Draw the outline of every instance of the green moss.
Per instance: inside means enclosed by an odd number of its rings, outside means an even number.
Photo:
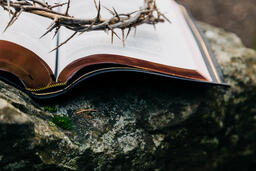
[[[56,125],[51,121],[48,122],[50,126],[55,127]]]
[[[73,141],[73,143],[80,147],[82,145],[77,141]]]
[[[69,117],[65,116],[53,116],[55,117],[51,119],[51,122],[55,124],[57,126],[65,130],[71,130],[72,126],[71,122]]]
[[[53,113],[57,112],[57,108],[54,106],[45,106],[44,109],[46,111]]]

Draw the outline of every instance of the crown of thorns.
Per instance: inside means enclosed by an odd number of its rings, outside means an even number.
[[[52,22],[41,37],[43,37],[49,33],[53,31],[55,32],[54,36],[56,36],[58,32],[61,27],[65,27],[75,32],[71,36],[54,49],[51,51],[55,50],[66,43],[76,35],[79,33],[81,34],[86,32],[97,31],[111,31],[111,41],[113,44],[113,37],[115,36],[119,38],[125,45],[125,40],[129,35],[132,28],[136,29],[139,25],[146,24],[150,24],[154,26],[158,23],[167,21],[170,22],[166,16],[157,9],[156,0],[144,0],[144,5],[137,10],[129,13],[118,13],[114,8],[110,9],[105,7],[101,5],[100,0],[98,3],[94,0],[95,8],[97,9],[97,13],[94,18],[84,19],[77,18],[74,16],[70,16],[69,13],[70,6],[72,1],[68,0],[64,3],[57,3],[50,5],[43,0],[0,0],[0,6],[9,13],[11,17],[5,29],[6,30],[16,21],[23,12],[31,13],[34,14],[51,19]],[[112,16],[109,18],[105,18],[101,14],[102,8],[108,11]],[[65,12],[61,13],[54,9],[61,7],[65,8]],[[123,32],[121,38],[115,31],[115,29],[119,29]],[[126,34],[125,36],[125,30],[128,30]]]

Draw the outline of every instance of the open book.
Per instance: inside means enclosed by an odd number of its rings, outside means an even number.
[[[40,36],[44,33],[51,22],[49,19],[26,13],[22,13],[18,20],[5,32],[3,31],[9,20],[9,13],[0,8],[0,19],[1,23],[0,28],[0,77],[12,83],[21,85],[27,93],[33,96],[40,97],[49,97],[63,93],[79,82],[91,76],[106,72],[117,71],[127,71],[142,72],[170,77],[216,84],[223,84],[222,76],[213,56],[199,29],[193,21],[187,11],[183,6],[178,4],[173,0],[159,0],[157,3],[159,9],[172,23],[166,22],[157,24],[156,29],[151,25],[145,24],[138,27],[135,36],[132,35],[127,38],[125,47],[119,39],[115,38],[113,45],[109,35],[101,31],[95,31],[83,34],[72,39],[66,44],[56,51],[48,53],[53,49],[61,42],[65,41],[74,32],[65,28],[61,28],[56,38],[52,39],[54,32],[40,39]],[[71,0],[70,15],[82,18],[95,17],[96,11],[93,0],[82,1],[80,0]],[[138,7],[143,5],[143,0],[102,0],[101,4],[111,9],[113,7],[122,13],[136,11]],[[103,10],[101,15],[110,16],[108,12]]]

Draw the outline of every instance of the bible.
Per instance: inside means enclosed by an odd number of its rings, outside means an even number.
[[[184,6],[179,4],[173,0],[160,0],[156,2],[159,9],[171,22],[164,22],[156,24],[155,28],[149,24],[144,24],[137,27],[136,32],[133,29],[134,34],[127,37],[124,44],[115,36],[112,44],[110,37],[104,31],[94,31],[86,33],[73,37],[69,42],[52,52],[49,52],[74,33],[66,28],[62,27],[53,39],[54,32],[47,35],[40,39],[46,28],[51,24],[51,20],[40,16],[28,13],[22,13],[14,24],[4,32],[4,30],[10,19],[9,14],[0,7],[0,19],[1,23],[0,28],[0,78],[5,81],[17,86],[23,90],[28,94],[36,98],[48,98],[62,94],[66,92],[79,83],[89,77],[103,73],[110,72],[121,72],[125,71],[138,72],[172,78],[221,85],[225,85],[221,72],[211,51],[201,31]],[[79,18],[87,18],[95,15],[96,11],[93,1],[72,0],[69,12],[70,14]],[[144,1],[134,0],[113,0],[109,1],[103,0],[101,2],[104,7],[111,9],[115,6],[115,10],[123,13],[128,12],[136,11],[138,7],[142,5]],[[106,16],[110,15],[106,9],[101,12]],[[122,34],[121,30],[116,30],[116,34]]]

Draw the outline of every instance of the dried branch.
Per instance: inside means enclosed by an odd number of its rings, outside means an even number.
[[[5,10],[12,16],[5,30],[7,29],[17,20],[21,13],[25,12],[34,14],[48,18],[52,20],[52,22],[45,32],[42,37],[53,31],[55,28],[55,36],[61,27],[65,27],[70,30],[74,31],[74,34],[56,48],[54,50],[58,48],[66,43],[78,33],[82,34],[82,33],[94,31],[112,31],[111,38],[113,43],[113,37],[116,36],[120,39],[120,37],[116,34],[115,29],[122,29],[122,40],[125,44],[125,40],[129,35],[132,28],[136,29],[137,26],[144,24],[152,24],[154,27],[157,23],[166,21],[170,22],[166,16],[159,11],[156,5],[156,0],[144,0],[144,6],[138,10],[130,13],[124,14],[120,14],[114,9],[109,9],[101,5],[100,0],[98,4],[97,4],[96,0],[94,0],[95,6],[97,10],[97,14],[95,18],[87,19],[80,19],[69,15],[69,9],[72,1],[68,0],[66,3],[62,3],[50,5],[43,0],[0,0],[0,6]],[[103,18],[101,15],[101,11],[102,7],[108,11],[109,11],[112,16],[111,18]],[[55,10],[56,8],[61,6],[66,6],[65,13],[61,13]],[[125,29],[128,29],[127,35],[125,37],[124,32]]]

